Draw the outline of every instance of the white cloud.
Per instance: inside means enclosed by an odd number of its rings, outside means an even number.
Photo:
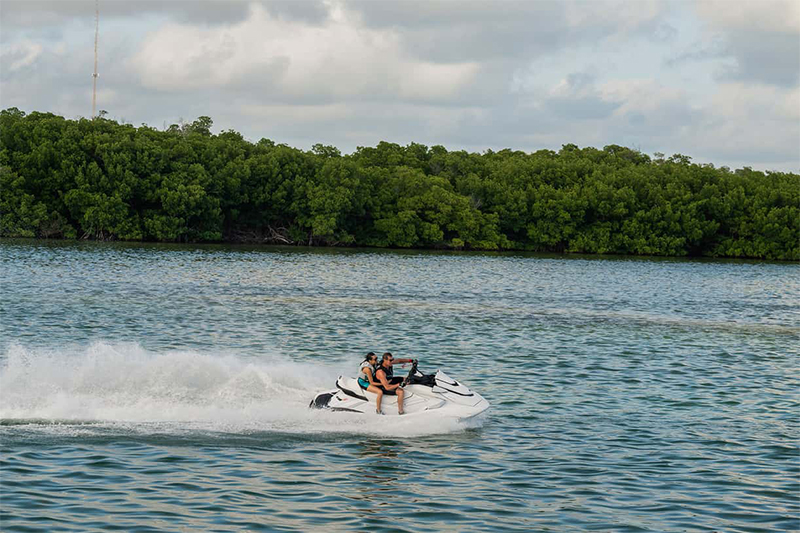
[[[8,72],[13,72],[29,66],[33,65],[41,55],[44,47],[40,44],[28,40],[5,46],[0,53],[0,65]]]
[[[206,87],[249,86],[256,92],[261,91],[268,95],[278,93],[291,99],[314,97],[324,99],[380,96],[386,98],[433,100],[453,97],[477,75],[478,65],[472,62],[441,64],[412,59],[405,54],[396,34],[390,30],[372,30],[359,26],[356,18],[341,10],[334,10],[330,19],[322,27],[277,19],[255,4],[248,19],[232,26],[207,28],[178,24],[168,24],[151,33],[130,62],[145,86],[159,90],[180,91]]]
[[[795,87],[793,90],[787,91],[784,95],[781,103],[779,104],[778,109],[780,115],[791,120],[796,121],[796,124],[800,124],[800,87]]]
[[[669,104],[679,104],[686,105],[688,100],[686,92],[681,89],[662,84],[652,79],[628,79],[622,80],[608,80],[600,86],[600,92],[606,99],[623,102],[616,114],[639,113],[644,113],[648,114],[655,113]]]
[[[766,121],[785,117],[798,118],[800,114],[798,110],[800,103],[797,99],[798,91],[785,91],[772,86],[756,84],[747,84],[739,82],[721,84],[712,101],[712,107],[717,114],[728,119],[760,119]],[[794,107],[794,112],[790,114],[786,112],[791,111],[790,107]],[[795,106],[789,105],[793,99]]]
[[[797,89],[789,91],[768,85],[759,85],[739,83],[721,84],[706,111],[708,119],[704,125],[708,135],[697,135],[700,146],[706,146],[731,157],[738,153],[745,153],[752,159],[759,152],[772,155],[782,153],[796,160],[796,169],[800,167],[800,93]]]
[[[697,0],[696,8],[699,15],[714,26],[725,29],[741,29],[761,31],[800,32],[800,3],[795,0],[761,0],[757,1],[711,0]]]
[[[477,63],[444,64],[424,62],[412,62],[404,64],[400,69],[397,76],[398,90],[400,96],[406,99],[417,100],[440,100],[458,96],[458,92],[475,78],[478,73],[479,67]]]
[[[310,124],[319,122],[345,119],[349,116],[353,115],[355,110],[349,105],[342,103],[332,103],[334,104],[304,105],[300,104],[289,106],[282,104],[245,104],[240,109],[241,115],[276,121],[293,121],[297,123]]]

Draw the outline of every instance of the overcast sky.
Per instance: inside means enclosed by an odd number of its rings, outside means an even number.
[[[508,148],[530,151],[573,143],[583,146],[626,145],[646,152],[683,153],[699,163],[800,172],[800,3],[796,0],[629,0],[443,1],[279,1],[275,2],[100,0],[98,107],[115,119],[158,127],[204,115],[212,116],[215,131],[235,129],[254,142],[263,137],[305,149],[318,142],[337,146],[347,154],[359,146],[373,146],[382,140],[404,144],[415,142],[473,151]],[[95,1],[0,0],[0,107],[53,112],[69,117],[91,116]]]

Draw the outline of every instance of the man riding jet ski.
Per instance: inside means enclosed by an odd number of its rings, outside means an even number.
[[[450,377],[440,370],[433,374],[426,375],[418,370],[418,360],[413,360],[411,369],[406,377],[393,377],[389,380],[391,384],[399,384],[404,391],[403,405],[405,413],[410,414],[429,412],[459,419],[471,418],[485,411],[490,405],[486,399]],[[336,382],[337,390],[318,394],[310,403],[310,408],[359,413],[375,413],[377,394],[367,390],[354,378],[340,376]],[[397,396],[384,395],[382,401],[386,414],[397,414]]]

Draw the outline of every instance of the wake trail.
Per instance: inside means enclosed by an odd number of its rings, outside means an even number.
[[[106,431],[116,428],[135,433],[213,431],[233,433],[271,432],[306,433],[348,433],[394,436],[411,436],[461,431],[474,425],[439,418],[368,416],[308,409],[309,403],[317,392],[334,389],[335,378],[357,362],[329,361],[314,364],[294,362],[275,354],[254,357],[183,350],[151,352],[136,344],[118,344],[97,342],[89,346],[72,349],[31,349],[16,345],[9,348],[0,367],[0,421],[3,428],[29,426],[31,430],[55,433]]]

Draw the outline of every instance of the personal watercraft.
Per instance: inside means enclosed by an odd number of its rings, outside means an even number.
[[[398,377],[393,378],[392,383],[401,383],[405,392],[403,405],[406,415],[428,412],[459,419],[465,419],[473,417],[488,409],[489,405],[488,401],[465,385],[451,378],[440,370],[433,374],[426,375],[418,370],[418,361],[414,359],[411,369],[406,378]],[[356,378],[339,376],[336,382],[336,390],[318,394],[310,403],[309,408],[369,414],[376,413],[376,394],[361,388]],[[382,414],[397,415],[397,396],[384,394],[382,401]]]

